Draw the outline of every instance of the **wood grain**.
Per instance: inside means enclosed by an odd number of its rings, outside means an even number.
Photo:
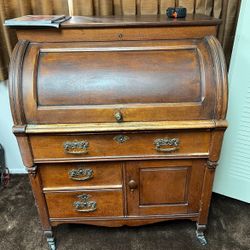
[[[115,216],[123,216],[123,207],[122,190],[112,190],[104,191],[106,190],[90,191],[89,190],[84,192],[83,191],[79,192],[75,191],[76,192],[68,192],[46,193],[45,195],[49,211],[50,218],[62,218],[69,217],[67,218],[82,217]],[[90,200],[96,202],[96,211],[85,213],[76,211],[73,205],[74,202],[79,200],[78,195],[82,194],[86,194],[91,195]]]
[[[121,135],[116,133],[110,134],[102,134],[102,137],[98,134],[62,135],[50,135],[46,136],[40,135],[34,135],[30,136],[30,142],[32,146],[34,158],[35,161],[44,158],[49,159],[64,158],[68,158],[72,159],[77,158],[87,159],[88,158],[101,156],[102,157],[117,156],[115,157],[124,156],[134,156],[153,155],[157,156],[172,155],[176,156],[194,153],[209,153],[210,133],[207,131],[203,132],[181,131],[180,132],[164,133],[160,132],[136,133],[126,133],[120,134],[129,138],[125,143],[119,143],[113,139],[118,135]],[[178,149],[171,152],[160,152],[155,149],[154,140],[162,138],[178,138],[180,142]],[[69,142],[73,142],[76,141],[87,141],[89,144],[88,153],[84,154],[71,154],[64,151],[64,143]]]
[[[204,161],[194,160],[175,160],[161,161],[157,161],[137,162],[130,162],[126,164],[127,177],[126,178],[127,184],[128,214],[131,215],[177,214],[179,213],[198,212],[199,206],[199,199],[202,189],[202,178],[204,170]],[[129,182],[129,181],[134,180],[139,186],[133,190],[130,189]],[[195,193],[195,198],[191,196]]]
[[[169,220],[188,219],[195,221],[204,228],[207,222],[212,190],[213,179],[222,144],[224,132],[228,124],[225,119],[227,108],[227,75],[223,52],[219,43],[215,38],[220,20],[200,15],[189,15],[184,19],[169,19],[164,15],[147,15],[151,13],[164,13],[166,6],[175,1],[163,0],[158,7],[156,1],[119,1],[123,6],[119,7],[116,0],[114,9],[98,1],[93,1],[102,17],[74,17],[61,25],[59,29],[17,28],[19,41],[13,53],[10,70],[10,99],[14,124],[13,131],[17,138],[24,163],[28,170],[43,229],[49,240],[53,240],[51,227],[66,223],[81,223],[111,227],[124,225],[135,226]],[[89,200],[97,203],[96,210],[91,212],[78,212],[74,206],[82,194],[90,194]],[[63,144],[72,145],[80,141],[87,141],[88,146],[86,154],[72,154],[72,149],[67,153]],[[89,179],[80,181],[72,180],[68,171],[91,169],[93,175]],[[179,145],[155,146],[155,139],[162,139],[171,144],[169,139],[179,139]],[[123,14],[119,17],[111,17],[105,16],[113,12]],[[126,14],[134,14],[137,8],[141,14],[133,17]],[[188,12],[192,12],[193,4],[188,7]],[[117,119],[116,113],[120,114],[121,120]]]
[[[112,163],[106,162],[100,163],[87,163],[65,164],[44,164],[39,168],[42,181],[43,185],[43,190],[45,191],[54,190],[60,188],[60,189],[79,188],[79,187],[87,189],[94,188],[98,187],[99,188],[107,187],[112,188],[122,187],[122,173],[121,164],[116,162]],[[75,180],[70,177],[69,172],[73,170],[78,170],[80,169],[84,170],[89,169],[93,171],[92,178],[87,180],[82,181],[78,180]],[[77,178],[84,178],[81,175]]]

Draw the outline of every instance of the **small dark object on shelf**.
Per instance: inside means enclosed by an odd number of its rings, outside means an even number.
[[[182,18],[186,17],[186,15],[187,11],[185,7],[169,7],[166,11],[167,16],[170,18]]]
[[[5,187],[8,185],[10,177],[8,168],[6,168],[5,163],[4,149],[3,148],[1,144],[0,145],[0,188]]]

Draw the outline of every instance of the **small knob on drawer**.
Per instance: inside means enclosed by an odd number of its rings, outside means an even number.
[[[128,183],[128,186],[133,193],[134,189],[136,189],[138,185],[137,185],[136,181],[132,180],[131,179]]]

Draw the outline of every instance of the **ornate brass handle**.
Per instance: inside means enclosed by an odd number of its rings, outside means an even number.
[[[74,141],[70,142],[65,142],[64,145],[64,149],[66,153],[73,154],[87,154],[88,152],[89,142],[87,141]]]
[[[170,139],[171,138],[160,138],[162,139],[157,139],[154,141],[155,149],[156,150],[160,152],[171,152],[175,151],[179,149],[179,145],[180,143],[178,138],[174,138]],[[165,148],[162,148],[163,147]]]
[[[73,203],[73,207],[74,205],[76,211],[79,212],[86,212],[84,213],[92,212],[96,210],[96,207],[97,205],[95,201],[89,201],[89,198],[92,196],[87,194],[82,194],[77,196],[80,200],[81,201],[76,201]]]
[[[70,170],[68,174],[69,174],[70,179],[77,181],[83,181],[88,180],[92,178],[93,178],[94,171],[91,169],[74,169]]]

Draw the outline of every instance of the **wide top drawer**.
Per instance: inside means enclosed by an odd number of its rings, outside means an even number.
[[[94,123],[151,121],[188,120],[205,120],[221,118],[225,115],[226,105],[226,82],[223,71],[225,67],[219,43],[213,36],[202,39],[171,40],[153,41],[127,41],[99,42],[37,43],[19,42],[13,55],[10,82],[10,91],[13,98],[12,105],[15,124]],[[14,60],[15,56],[20,60],[19,64]]]
[[[211,140],[211,132],[206,130],[201,131],[183,131],[161,132],[156,131],[152,132],[147,131],[141,132],[108,133],[96,134],[91,133],[61,134],[33,134],[29,136],[30,143],[34,159],[34,162],[39,163],[45,162],[86,161],[92,161],[142,158],[143,159],[166,158],[193,158],[202,157],[208,158]]]

